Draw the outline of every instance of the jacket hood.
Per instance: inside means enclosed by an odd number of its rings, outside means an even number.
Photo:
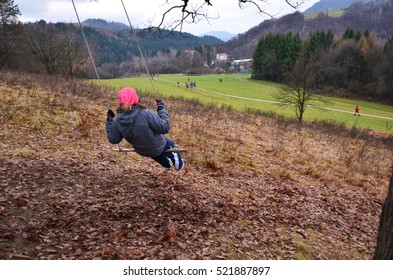
[[[138,115],[138,110],[133,108],[130,112],[124,112],[123,110],[119,110],[117,113],[117,118],[119,122],[122,126],[128,126],[134,123],[136,118],[137,113]]]

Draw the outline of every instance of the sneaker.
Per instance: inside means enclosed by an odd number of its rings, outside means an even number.
[[[182,159],[182,166],[180,168],[176,169],[176,171],[180,171],[181,170],[185,167],[186,163],[186,160],[184,159]]]

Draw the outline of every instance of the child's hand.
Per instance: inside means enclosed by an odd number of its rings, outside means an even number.
[[[158,100],[157,98],[156,102],[157,106],[157,111],[161,111],[160,110],[165,108],[165,104],[162,100]]]
[[[110,108],[107,112],[107,121],[109,119],[113,119],[115,116],[115,114]]]

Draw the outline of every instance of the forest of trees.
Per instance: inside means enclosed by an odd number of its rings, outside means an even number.
[[[84,40],[79,26],[73,24],[59,23],[48,23],[43,20],[33,23],[22,24],[16,19],[21,13],[12,0],[3,0],[1,4],[0,47],[0,68],[52,74],[68,77],[95,77]],[[152,73],[178,73],[186,70],[197,71],[203,69],[204,63],[210,57],[215,56],[215,46],[223,41],[211,36],[198,37],[188,33],[182,33],[174,31],[161,30],[157,32],[147,30],[137,30],[138,39]],[[84,25],[84,30],[101,78],[114,78],[129,75],[144,73],[144,67],[141,63],[140,55],[134,37],[127,26],[116,25],[116,30],[91,27],[92,19]],[[188,57],[182,52],[186,50],[193,50],[192,56]],[[106,22],[100,19],[100,23],[103,27],[113,25]]]
[[[94,77],[87,50],[80,28],[74,24],[56,23],[50,23],[43,20],[38,22],[24,24],[13,22],[0,30],[12,29],[12,36],[7,33],[7,47],[1,48],[8,51],[4,54],[0,53],[0,67],[5,68],[35,72],[46,72],[50,74],[58,74],[68,77]],[[203,68],[204,62],[215,54],[214,45],[222,41],[212,36],[197,37],[190,34],[182,34],[174,32],[171,36],[166,36],[162,30],[160,34],[143,30],[138,30],[138,39],[152,73],[178,73],[186,70],[195,71],[199,68]],[[102,29],[98,29],[85,25],[84,30],[94,57],[95,63],[102,78],[114,78],[129,75],[144,73],[144,67],[141,63],[140,55],[134,38],[128,29],[117,31]],[[191,50],[195,51],[189,64],[185,65],[184,50]]]
[[[339,92],[365,99],[393,102],[393,84],[391,78],[393,74],[393,35],[384,45],[379,42],[375,33],[366,31],[362,33],[349,29],[340,38],[336,39],[331,31],[313,32],[305,40],[301,41],[299,36],[291,33],[279,34],[269,34],[261,39],[254,54],[253,69],[254,69],[253,78],[282,83],[287,83],[295,62],[299,59],[305,60],[310,70],[311,86],[316,92],[329,93]],[[300,56],[301,51],[306,55]]]

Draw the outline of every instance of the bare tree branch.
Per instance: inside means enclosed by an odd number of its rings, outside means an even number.
[[[286,0],[286,3],[290,6],[295,9],[298,9],[304,2],[303,0],[301,1],[294,1]]]
[[[264,9],[262,9],[260,1],[266,5],[270,4],[268,0],[238,0],[239,2],[239,7],[244,9],[245,5],[250,4],[254,5],[256,7],[260,14],[266,15],[270,17],[274,17],[271,13],[267,12],[268,8]],[[303,0],[299,1],[295,1],[285,0],[286,4],[290,6],[292,8],[296,10],[300,8],[299,7],[305,2]]]
[[[211,17],[208,13],[209,6],[213,6],[213,0],[181,0],[182,4],[169,7],[162,15],[160,22],[156,26],[150,25],[148,29],[151,30],[158,30],[167,29],[174,32],[176,30],[182,32],[184,23],[190,24],[194,24],[204,20],[209,21],[218,17]],[[268,7],[264,7],[269,4],[270,0],[238,0],[238,4],[240,8],[244,8],[249,5],[253,5],[257,9],[260,14],[273,17],[268,11]],[[285,3],[294,9],[298,9],[304,2],[303,0],[298,0],[294,1],[290,0],[285,0]],[[165,0],[165,5],[171,5],[169,1]]]

